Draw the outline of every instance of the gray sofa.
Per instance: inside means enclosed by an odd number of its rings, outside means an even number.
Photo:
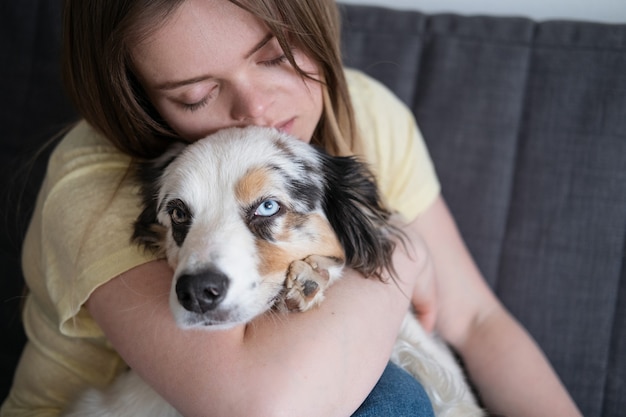
[[[361,6],[342,6],[345,63],[375,76],[397,93],[412,109],[425,136],[443,186],[444,195],[477,262],[495,292],[538,341],[586,416],[623,416],[626,405],[626,26],[559,21],[537,23],[523,18],[434,15]],[[23,0],[6,4],[2,16],[0,43],[10,59],[1,67],[3,150],[0,154],[2,217],[7,229],[1,240],[0,321],[2,336],[0,374],[0,399],[4,398],[23,339],[18,313],[22,283],[19,270],[19,246],[45,162],[47,151],[33,160],[33,151],[75,115],[61,91],[57,61],[59,42],[59,1]]]

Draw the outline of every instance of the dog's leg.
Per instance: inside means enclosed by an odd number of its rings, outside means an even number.
[[[323,294],[326,288],[338,277],[343,266],[343,261],[333,257],[314,255],[310,255],[304,259],[292,262],[287,272],[285,283],[285,290],[281,300],[278,301],[277,306],[278,310],[291,311],[305,311],[318,304],[323,300]]]

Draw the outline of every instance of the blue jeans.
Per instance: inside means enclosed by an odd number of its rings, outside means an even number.
[[[390,362],[373,390],[352,417],[434,417],[434,413],[429,399],[421,384],[414,379],[411,375],[394,364]]]

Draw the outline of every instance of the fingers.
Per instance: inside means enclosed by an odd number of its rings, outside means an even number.
[[[421,267],[417,272],[416,282],[412,296],[412,304],[418,319],[425,330],[430,333],[435,329],[437,318],[437,300],[438,296],[437,292],[436,277],[433,264],[428,251],[424,250],[420,255],[422,258]]]

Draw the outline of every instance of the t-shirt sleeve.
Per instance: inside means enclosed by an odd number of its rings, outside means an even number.
[[[380,83],[362,73],[352,70],[346,70],[357,124],[363,142],[365,158],[370,164],[376,176],[380,190],[391,208],[398,211],[408,220],[412,220],[429,207],[440,193],[440,186],[434,167],[420,131],[410,110],[390,91]]]
[[[48,174],[40,195],[33,222],[25,243],[25,255],[39,256],[39,261],[32,266],[42,271],[26,271],[27,275],[42,277],[45,289],[42,294],[47,293],[56,311],[62,333],[69,336],[86,337],[100,336],[101,332],[83,306],[94,289],[116,276],[136,266],[151,260],[153,256],[131,242],[134,221],[140,211],[140,198],[129,171],[130,159],[102,140],[98,140],[97,134],[84,123],[74,129],[57,148],[50,159]],[[32,283],[36,292],[38,283]]]

